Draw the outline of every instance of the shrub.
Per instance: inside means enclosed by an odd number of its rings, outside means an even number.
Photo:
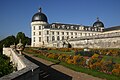
[[[68,59],[67,62],[69,64],[73,64],[74,61],[72,59]]]
[[[94,58],[98,58],[100,56],[97,54],[95,54],[91,57],[94,59]]]

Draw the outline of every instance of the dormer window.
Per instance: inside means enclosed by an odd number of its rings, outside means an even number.
[[[67,26],[67,29],[69,29],[69,26]]]
[[[52,24],[52,28],[55,28],[55,24]]]
[[[58,26],[58,29],[60,29],[60,26]]]
[[[86,32],[88,29],[89,28],[85,28]]]
[[[74,26],[71,26],[71,28],[72,30]]]
[[[89,26],[88,30],[91,31],[91,28]]]
[[[66,25],[62,25],[63,30],[65,26]]]
[[[79,27],[75,27],[76,31],[78,28]]]

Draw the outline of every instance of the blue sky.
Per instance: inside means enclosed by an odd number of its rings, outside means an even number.
[[[10,35],[15,35],[19,32],[21,31],[25,33],[26,35],[30,37],[30,25],[32,16],[37,12],[39,7],[42,7],[42,12],[46,14],[48,18],[49,23],[57,22],[66,23],[76,24],[89,25],[91,26],[96,20],[96,17],[99,17],[102,22],[104,23],[105,27],[117,26],[120,25],[120,0],[0,0],[0,39]]]

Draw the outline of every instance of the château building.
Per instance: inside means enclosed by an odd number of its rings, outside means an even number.
[[[109,43],[110,44],[114,42],[116,43],[120,39],[120,26],[111,27],[106,29],[102,21],[99,20],[99,18],[97,18],[96,22],[93,23],[93,25],[89,26],[74,24],[55,23],[52,23],[50,24],[49,25],[47,16],[43,13],[41,7],[38,12],[33,15],[31,23],[31,36],[32,40],[31,43],[31,47],[68,47],[68,44],[72,46],[70,47],[85,47],[87,45],[89,47],[99,47],[97,48],[104,47],[101,44],[101,43],[105,44],[106,46],[106,42],[104,43],[103,42],[107,40],[109,37],[111,41],[112,39],[111,38],[117,38],[115,39],[113,39],[113,42]],[[112,45],[110,46],[107,45],[107,47],[112,47]],[[115,36],[116,34],[117,36],[117,37]],[[116,41],[114,40],[118,40]],[[99,44],[101,45],[98,45]],[[97,45],[99,46],[96,46]]]

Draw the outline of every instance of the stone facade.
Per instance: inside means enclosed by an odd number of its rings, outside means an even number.
[[[86,40],[89,42],[87,43],[91,42],[90,44],[94,45],[94,47],[102,47],[104,46],[100,46],[99,43],[102,44],[111,44],[108,42],[110,42],[108,38],[104,38],[103,36],[107,36],[107,35],[111,36],[112,34],[119,33],[120,31],[120,26],[108,28],[104,28],[104,25],[99,19],[98,17],[97,20],[92,26],[87,26],[75,24],[68,24],[58,23],[54,23],[50,24],[48,23],[46,18],[47,18],[45,14],[43,16],[43,14],[41,11],[37,13],[37,15],[35,14],[32,19],[31,26],[31,39],[32,37],[31,47],[66,47],[62,44],[64,43],[72,45],[72,47],[86,47],[82,44],[86,44]],[[119,37],[114,37],[109,39],[114,41],[110,41],[113,42],[115,41],[113,40],[119,39],[120,35]],[[95,39],[94,38],[95,36],[99,36],[99,38]],[[90,38],[88,41],[87,38],[90,37]],[[88,45],[88,47],[91,47],[91,45]],[[80,39],[85,38],[82,40]],[[93,43],[96,42],[95,44]],[[104,43],[101,43],[102,42]],[[95,46],[96,45],[98,46]],[[111,46],[112,48],[112,45]]]

